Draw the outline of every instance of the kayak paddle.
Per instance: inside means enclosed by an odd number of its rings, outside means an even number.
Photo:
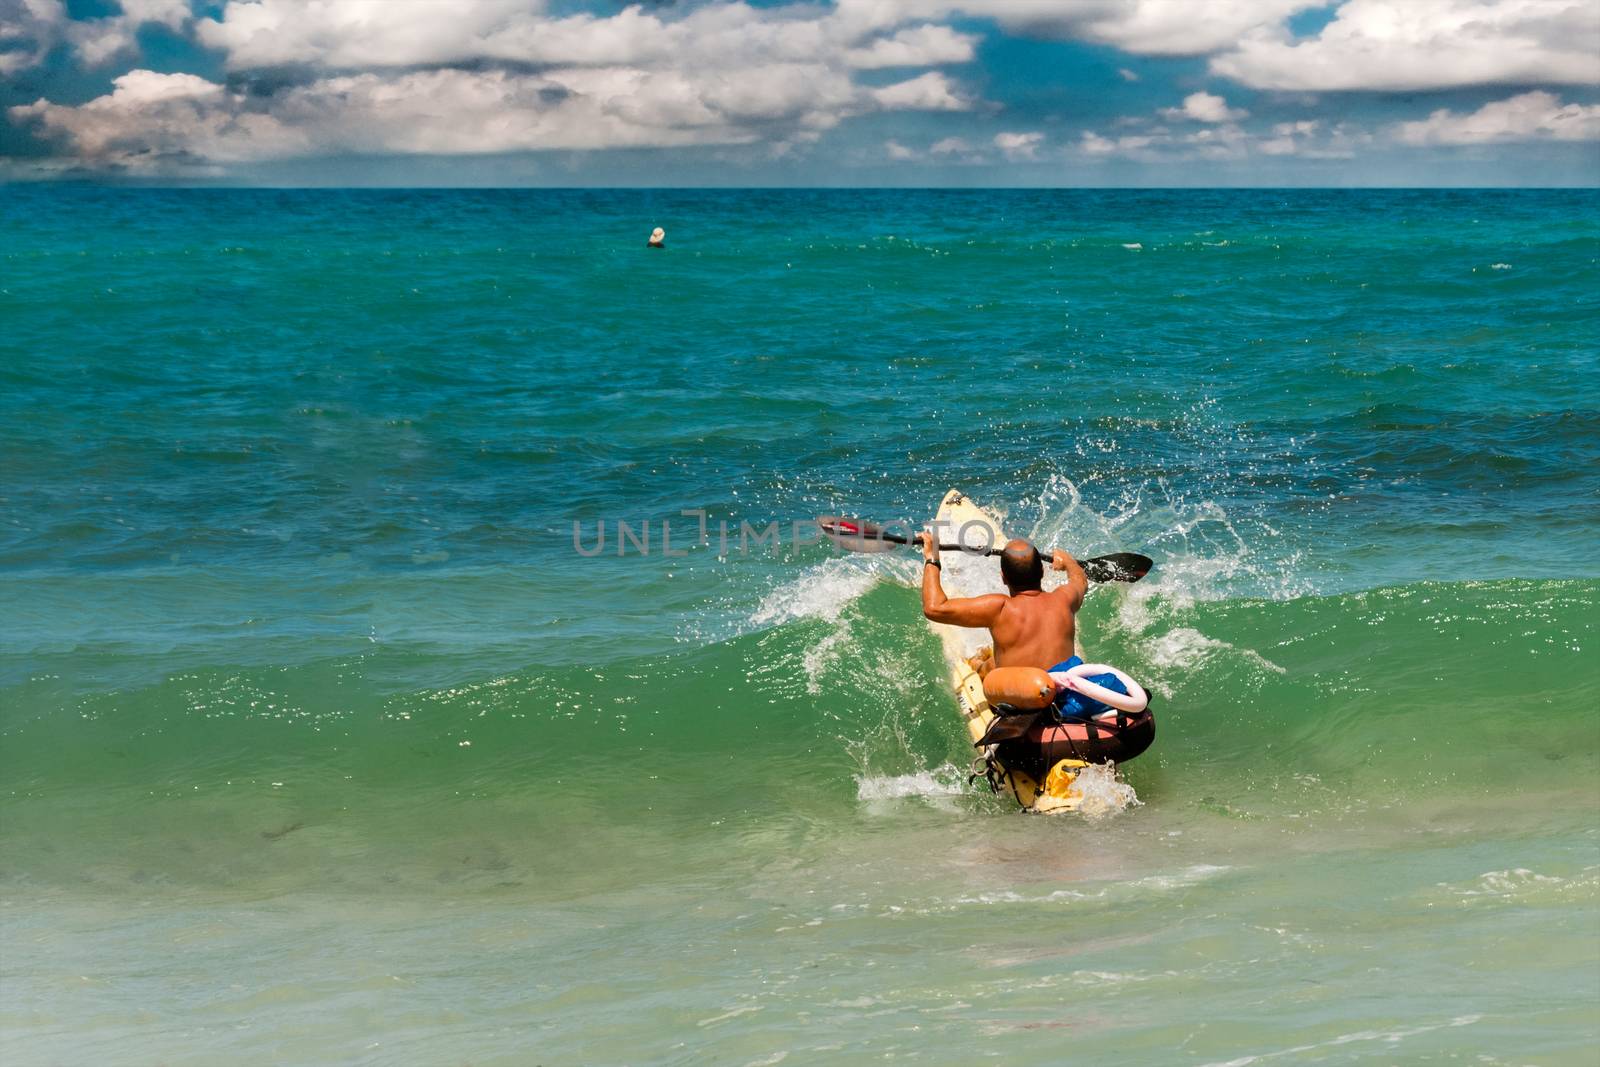
[[[891,533],[870,522],[836,516],[820,516],[817,522],[823,533],[838,546],[848,551],[863,552],[881,552],[913,544],[912,539],[904,535]],[[1146,556],[1134,553],[1120,552],[1078,561],[1089,579],[1096,582],[1117,581],[1134,582],[1145,576],[1153,568],[1153,560]],[[979,552],[962,545],[941,543],[941,551]],[[984,556],[1002,555],[1003,547],[992,546],[980,551]]]

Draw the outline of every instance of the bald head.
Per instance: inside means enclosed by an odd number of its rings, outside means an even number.
[[[1001,557],[1001,573],[1004,583],[1012,593],[1041,589],[1043,566],[1041,557],[1035,548],[1028,542],[1019,539],[1010,541],[1004,547]]]

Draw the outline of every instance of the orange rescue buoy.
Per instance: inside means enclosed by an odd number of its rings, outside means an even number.
[[[1039,709],[1050,705],[1059,687],[1049,673],[1040,668],[1026,667],[996,667],[988,672],[983,681],[984,693],[991,704],[1004,704],[1025,709]]]

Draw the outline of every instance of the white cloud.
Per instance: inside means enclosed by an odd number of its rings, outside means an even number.
[[[1031,161],[1036,159],[1038,150],[1043,140],[1043,134],[1038,132],[1002,132],[995,135],[992,142],[1010,161]]]
[[[135,50],[137,31],[147,24],[160,24],[176,31],[191,19],[189,0],[120,0],[120,13],[93,18],[71,20],[62,0],[0,0],[0,43],[9,46],[0,51],[0,75],[13,74],[37,65],[59,44],[69,44],[80,62],[88,66],[99,66],[124,53]]]
[[[292,154],[305,147],[300,135],[269,116],[248,113],[238,106],[239,98],[218,85],[190,74],[165,74],[140,69],[115,78],[113,92],[75,108],[42,102],[10,109],[17,120],[36,120],[50,133],[69,140],[76,155],[85,162],[140,166],[140,160],[165,160],[176,166],[190,167],[197,161],[232,162],[280,153]]]
[[[41,63],[60,38],[68,16],[61,0],[21,0],[0,11],[0,44],[5,46],[0,52],[0,75],[11,75]]]
[[[680,71],[647,71],[624,67],[556,69],[537,74],[448,69],[333,76],[258,98],[191,75],[167,75],[139,69],[117,78],[114,92],[76,107],[42,101],[11,109],[14,120],[37,122],[45,133],[91,164],[147,170],[204,161],[229,163],[318,154],[375,153],[471,154],[535,150],[747,144],[768,138],[787,148],[808,142],[844,117],[875,110],[947,108],[960,104],[940,76],[926,76],[873,91],[857,87],[844,72],[794,64],[766,67],[747,79],[697,78]]]
[[[1140,81],[1140,75],[1136,72],[1128,68],[1119,68],[1117,73],[1121,77],[1123,81],[1131,83]]]
[[[105,63],[121,54],[136,50],[136,33],[145,24],[159,24],[173,30],[181,28],[192,17],[188,0],[119,0],[122,14],[72,22],[66,26],[66,36],[76,49],[79,58],[85,65],[96,66]]]
[[[850,117],[880,110],[966,111],[975,104],[946,74],[933,69],[878,87],[856,81],[862,69],[927,66],[971,60],[976,38],[941,25],[853,24],[843,11],[795,4],[775,9],[730,2],[656,13],[633,5],[611,15],[550,16],[542,3],[525,0],[477,0],[473,3],[394,3],[387,0],[228,0],[217,18],[194,23],[200,41],[220,51],[229,70],[299,72],[302,81],[251,93],[214,86],[178,101],[146,99],[157,75],[137,70],[116,80],[114,92],[75,108],[42,101],[12,110],[14,120],[36,122],[43,133],[93,164],[147,169],[202,160],[233,162],[309,154],[482,152],[765,143],[782,155]],[[186,0],[125,0],[123,20],[146,21],[187,17]],[[91,50],[120,48],[108,23],[104,42],[81,46]]]
[[[870,95],[883,110],[918,110],[951,111],[967,110],[972,106],[970,102],[957,94],[951,81],[941,72],[929,72],[915,78],[869,91]]]
[[[1198,128],[1153,126],[1142,131],[1114,137],[1085,130],[1077,147],[1080,152],[1089,157],[1121,156],[1146,162],[1178,163],[1189,159],[1240,160],[1256,156],[1293,156],[1311,159],[1341,159],[1353,157],[1357,150],[1373,142],[1370,132],[1342,122],[1331,127],[1319,120],[1300,120],[1275,124],[1268,131],[1254,132],[1232,122],[1206,124]]]
[[[1251,145],[1251,137],[1241,127],[1229,123],[1209,126],[1172,138],[1175,144],[1189,150],[1188,154],[1211,159],[1233,158],[1246,155]]]
[[[157,25],[192,33],[232,74],[226,86],[189,75],[128,71],[100,98],[75,106],[39,101],[10,112],[91,165],[150,169],[344,153],[470,153],[706,145],[756,145],[776,156],[816,143],[825,131],[860,114],[897,110],[970,111],[984,104],[939,67],[973,62],[980,37],[964,19],[986,19],[1010,33],[1091,41],[1141,55],[1212,55],[1212,73],[1272,90],[1421,89],[1502,82],[1600,83],[1600,20],[1592,0],[1344,0],[1315,36],[1297,39],[1286,28],[1290,15],[1328,0],[840,0],[830,5],[800,0],[759,7],[743,0],[608,8],[594,15],[542,0],[223,0],[196,19],[189,0],[120,0],[100,17],[72,20],[61,0],[0,0],[0,76],[27,69],[62,47],[91,67],[136,50],[139,30]],[[1250,113],[1212,92],[1194,92],[1178,105],[1083,134],[1077,148],[1083,155],[1172,160],[1194,157],[1347,155],[1372,138],[1354,127],[1305,121],[1252,133],[1239,125]],[[1596,106],[1562,103],[1550,93],[1524,93],[1463,115],[1446,110],[1389,128],[1384,137],[1412,145],[1595,137]],[[884,141],[887,156],[962,162],[1037,159],[1046,141],[1040,132],[1005,131],[975,145],[949,136],[923,149]]]
[[[1084,131],[1081,136],[1079,147],[1082,152],[1091,156],[1105,157],[1115,155],[1139,156],[1157,142],[1158,135],[1139,135],[1133,134],[1110,138],[1104,136],[1093,131]]]
[[[877,37],[864,46],[850,49],[845,54],[846,61],[853,67],[865,69],[891,67],[927,66],[970,62],[974,56],[977,37],[959,33],[947,27],[938,25],[921,25],[902,30],[889,37]]]
[[[1303,120],[1292,122],[1278,123],[1272,129],[1272,137],[1262,140],[1256,147],[1263,154],[1276,156],[1297,154],[1302,151],[1307,139],[1315,135],[1322,125],[1319,120]]]
[[[1245,34],[1277,26],[1295,12],[1320,5],[1326,0],[1206,0],[1202,3],[1175,2],[1171,0],[1123,0],[1119,2],[1081,2],[1077,0],[1048,0],[1038,5],[1027,0],[1017,0],[1007,5],[1027,9],[1051,6],[1059,10],[1063,30],[1076,37],[1107,44],[1141,55],[1203,55],[1234,44]]]
[[[1079,146],[1082,151],[1090,155],[1101,156],[1114,154],[1118,147],[1115,142],[1093,131],[1086,130],[1082,133]]]
[[[300,65],[346,69],[457,63],[475,59],[548,59],[552,53],[567,52],[570,62],[625,63],[662,36],[658,20],[631,7],[604,21],[588,15],[554,20],[543,17],[544,4],[506,0],[476,0],[470,3],[396,3],[391,0],[228,0],[216,19],[201,20],[196,27],[201,43],[224,52],[230,69]]]
[[[1223,97],[1201,91],[1188,95],[1179,107],[1157,109],[1157,115],[1164,119],[1183,124],[1176,131],[1167,126],[1154,124],[1147,117],[1123,116],[1112,125],[1139,131],[1114,137],[1105,136],[1094,131],[1085,131],[1078,146],[1080,151],[1091,156],[1121,155],[1148,160],[1169,157],[1194,157],[1218,158],[1241,155],[1247,151],[1252,138],[1236,123],[1249,116],[1246,110],[1230,108]],[[1201,124],[1196,130],[1192,124]]]
[[[856,26],[879,26],[916,19],[937,19],[963,15],[991,19],[1008,31],[1026,35],[1093,41],[1142,55],[1202,55],[1235,45],[1246,33],[1278,26],[1294,12],[1324,4],[1326,0],[1081,0],[837,0],[841,16]]]
[[[1409,145],[1459,145],[1542,140],[1600,140],[1600,105],[1563,104],[1553,93],[1532,91],[1487,104],[1475,112],[1463,115],[1446,109],[1435,110],[1427,119],[1398,124],[1393,131],[1396,140]]]
[[[1350,0],[1338,8],[1335,18],[1314,37],[1299,41],[1273,29],[1259,29],[1242,37],[1235,48],[1211,60],[1211,72],[1256,88],[1307,91],[1368,90],[1406,91],[1489,84],[1600,84],[1600,14],[1590,0]]]
[[[1180,107],[1161,109],[1159,113],[1170,120],[1184,120],[1208,123],[1218,123],[1238,121],[1248,116],[1248,111],[1241,109],[1231,109],[1223,97],[1202,91],[1191,94],[1184,99]]]
[[[399,2],[392,0],[228,0],[217,19],[198,23],[200,41],[224,52],[231,70],[299,64],[338,70],[461,64],[477,61],[610,66],[743,66],[758,62],[822,62],[861,69],[964,63],[972,59],[977,38],[938,24],[906,25],[916,14],[869,20],[800,3],[765,9],[738,2],[707,4],[679,13],[669,8],[657,15],[635,4],[610,15],[550,16],[540,0],[473,0],[469,3]]]

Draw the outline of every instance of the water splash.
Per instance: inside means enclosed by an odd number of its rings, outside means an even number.
[[[1090,819],[1103,819],[1120,813],[1132,807],[1142,804],[1133,787],[1117,777],[1114,766],[1105,764],[1091,764],[1080,772],[1074,784],[1074,790],[1083,796],[1077,813]]]
[[[952,764],[946,763],[932,769],[897,775],[864,775],[857,778],[857,797],[863,801],[880,801],[915,797],[928,798],[959,796],[967,792],[966,773]]]

